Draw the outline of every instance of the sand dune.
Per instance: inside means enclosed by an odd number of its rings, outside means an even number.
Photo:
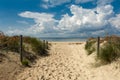
[[[62,42],[52,42],[51,48],[49,52],[50,56],[42,58],[40,58],[34,66],[30,68],[25,69],[25,71],[18,76],[17,79],[20,80],[119,80],[120,78],[120,61],[111,63],[112,64],[96,67],[92,65],[95,64],[94,56],[96,55],[91,55],[89,56],[87,55],[85,50],[84,49],[85,42],[78,43]]]

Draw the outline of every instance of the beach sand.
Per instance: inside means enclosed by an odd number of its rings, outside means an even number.
[[[21,74],[17,76],[17,80],[120,80],[120,61],[117,61],[110,64],[99,66],[96,65],[95,62],[96,64],[95,58],[95,54],[88,56],[85,50],[84,49],[85,42],[50,42],[51,46],[49,52],[50,56],[41,58],[37,60],[36,64],[34,65],[30,68],[26,68]]]

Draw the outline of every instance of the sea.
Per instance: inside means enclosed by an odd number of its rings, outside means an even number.
[[[38,39],[43,40],[44,40],[52,42],[80,42],[88,40],[85,38],[71,38],[63,37],[65,38],[61,37],[56,37],[58,38],[54,37],[43,37],[45,38],[42,37]]]

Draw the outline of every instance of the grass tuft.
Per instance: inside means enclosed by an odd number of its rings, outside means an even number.
[[[29,37],[25,37],[24,39],[24,43],[25,42],[31,45],[32,46],[32,50],[38,55],[43,56],[41,55],[46,55],[47,54],[47,50],[43,42],[37,39],[38,38]],[[48,46],[47,44],[46,46]]]
[[[22,63],[23,66],[28,67],[29,65],[29,61],[27,60],[23,60]]]
[[[48,46],[49,45],[44,43],[43,45],[43,42],[36,38],[32,37],[25,37],[27,36],[23,37],[23,57],[29,61],[29,62],[33,62],[37,57],[38,56],[48,56],[48,54],[46,46],[50,47]],[[15,52],[19,53],[20,49],[20,37],[18,36],[12,36],[0,35],[0,50],[3,50],[8,52],[9,51]],[[28,64],[27,61],[23,61],[22,64],[25,65],[23,64],[27,65]],[[27,47],[27,50],[26,47],[25,46],[27,46]],[[27,45],[29,45],[28,47]]]
[[[119,38],[117,38],[115,39],[115,38],[112,38],[108,40],[108,42],[104,45],[104,47],[100,49],[100,55],[99,55],[99,58],[102,62],[105,62],[105,63],[110,63],[120,57],[120,43],[119,40],[118,40]],[[114,40],[113,40],[114,39]]]
[[[94,41],[87,41],[85,45],[85,49],[87,50],[88,55],[92,54],[95,50],[95,47],[92,45],[97,41],[92,40]]]

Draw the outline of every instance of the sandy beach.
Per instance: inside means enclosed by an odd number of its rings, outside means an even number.
[[[95,58],[95,54],[88,56],[85,50],[84,49],[85,42],[50,42],[51,46],[49,52],[50,56],[41,58],[37,60],[36,64],[34,65],[30,68],[26,68],[21,74],[17,76],[17,80],[119,80],[120,78],[120,60],[117,61],[110,64],[99,66],[98,66],[94,63],[96,63],[94,56]]]

